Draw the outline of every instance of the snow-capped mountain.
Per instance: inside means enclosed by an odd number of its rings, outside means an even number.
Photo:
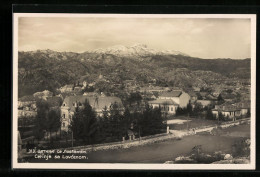
[[[118,56],[131,57],[131,56],[138,57],[146,57],[154,55],[179,55],[188,56],[188,55],[178,51],[170,50],[165,50],[161,51],[149,48],[144,44],[134,44],[136,45],[128,46],[118,45],[110,47],[105,49],[101,48],[94,50],[90,51],[91,53],[104,54],[110,54]]]

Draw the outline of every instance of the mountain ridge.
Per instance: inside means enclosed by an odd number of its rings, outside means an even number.
[[[125,80],[130,79],[135,79],[140,82],[147,83],[154,79],[161,83],[177,86],[184,87],[196,85],[205,85],[210,80],[231,78],[238,79],[243,78],[247,79],[250,78],[250,59],[239,60],[223,59],[203,59],[181,55],[163,55],[159,54],[139,56],[124,56],[105,53],[90,53],[86,52],[82,53],[68,52],[58,52],[51,50],[37,50],[39,51],[27,52],[18,52],[18,67],[19,97],[25,95],[31,94],[45,89],[53,91],[66,84],[76,83],[74,81],[83,80],[94,81],[97,76],[101,74],[108,78],[113,83],[121,83]]]

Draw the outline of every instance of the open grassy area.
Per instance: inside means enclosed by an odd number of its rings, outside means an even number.
[[[182,116],[178,116],[180,117],[176,117],[172,119],[190,120],[188,121],[183,122],[183,124],[171,124],[169,125],[170,129],[175,130],[187,130],[187,129],[204,127],[205,126],[216,125],[218,124],[217,120],[210,120],[199,118],[193,118]]]

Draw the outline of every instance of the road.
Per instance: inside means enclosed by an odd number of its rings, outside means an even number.
[[[249,136],[250,125],[241,125],[239,126],[233,127],[229,130],[234,134],[238,133],[246,135],[240,137],[238,136],[223,136],[201,135],[195,135],[187,136],[180,140],[170,140],[153,144],[137,147],[132,147],[128,149],[119,149],[103,151],[92,152],[85,154],[88,158],[84,160],[57,160],[49,159],[48,161],[35,159],[31,159],[30,162],[57,162],[61,163],[65,162],[70,163],[74,162],[90,163],[164,163],[165,161],[172,160],[177,157],[181,155],[189,154],[192,148],[196,145],[202,145],[202,152],[211,152],[220,151],[230,153],[233,145],[235,141],[241,139],[241,137]]]

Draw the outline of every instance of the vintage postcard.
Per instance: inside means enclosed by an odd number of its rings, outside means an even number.
[[[162,15],[150,14],[83,14],[13,13],[13,67],[12,168],[17,169],[138,169],[153,170],[230,169],[243,170],[255,169],[255,105],[256,83],[256,14],[211,15],[167,14]]]

